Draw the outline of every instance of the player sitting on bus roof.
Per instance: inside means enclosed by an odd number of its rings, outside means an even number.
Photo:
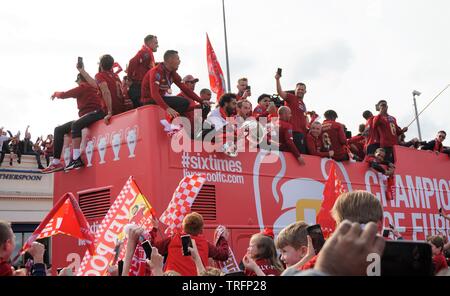
[[[67,169],[72,169],[84,166],[81,156],[80,146],[82,137],[82,129],[101,119],[106,118],[105,105],[99,93],[97,88],[89,84],[83,75],[78,74],[76,79],[77,87],[66,92],[55,92],[51,97],[52,100],[59,98],[63,99],[68,98],[76,98],[79,111],[79,119],[68,122],[55,128],[54,133],[54,157],[51,165],[43,170],[42,173],[51,173]],[[71,133],[72,139],[73,159],[70,163],[66,164],[66,169],[60,160],[64,142],[64,135]]]
[[[322,134],[328,134],[330,141],[331,145],[330,149],[334,151],[333,159],[337,161],[341,161],[350,160],[346,149],[347,141],[344,129],[344,126],[340,123],[335,121],[338,117],[337,113],[333,110],[327,110],[324,114],[325,119],[322,125]]]
[[[296,159],[298,160],[299,164],[304,165],[305,163],[297,147],[294,143],[293,138],[293,128],[290,122],[291,117],[292,113],[290,108],[286,106],[283,106],[278,109],[278,119],[274,123],[274,129],[272,130],[272,134],[275,134],[278,129],[278,139],[271,137],[271,143],[278,146],[280,151],[285,151],[293,153]]]
[[[321,157],[333,157],[334,155],[334,150],[324,151],[323,147],[323,143],[321,135],[322,129],[322,125],[319,121],[314,121],[311,125],[310,129],[306,137],[307,150],[308,150],[309,155],[313,155]]]

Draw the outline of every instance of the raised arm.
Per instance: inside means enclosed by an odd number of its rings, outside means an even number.
[[[281,76],[277,73],[275,77],[276,81],[276,86],[278,95],[283,99],[286,100],[287,96],[287,93],[284,91],[283,90],[281,86],[280,80]]]
[[[98,87],[97,83],[94,78],[91,77],[90,74],[85,71],[84,66],[83,66],[80,68],[77,67],[77,68],[79,72],[85,79],[90,85],[96,88]]]

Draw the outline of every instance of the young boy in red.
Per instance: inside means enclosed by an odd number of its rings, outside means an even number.
[[[427,242],[431,245],[432,251],[432,256],[433,254],[432,261],[433,261],[435,274],[439,273],[441,270],[449,268],[445,258],[444,253],[443,255],[444,242],[443,238],[440,236],[431,236],[427,238]]]

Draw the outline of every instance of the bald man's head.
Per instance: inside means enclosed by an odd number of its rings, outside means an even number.
[[[289,107],[285,106],[281,106],[278,110],[278,116],[281,120],[285,121],[289,121],[291,116],[291,109]]]

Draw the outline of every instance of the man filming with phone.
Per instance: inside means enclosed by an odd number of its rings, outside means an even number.
[[[248,84],[248,79],[244,77],[245,78],[240,78],[238,81],[237,87],[238,91],[236,97],[237,101],[248,99],[251,95],[251,88]]]

